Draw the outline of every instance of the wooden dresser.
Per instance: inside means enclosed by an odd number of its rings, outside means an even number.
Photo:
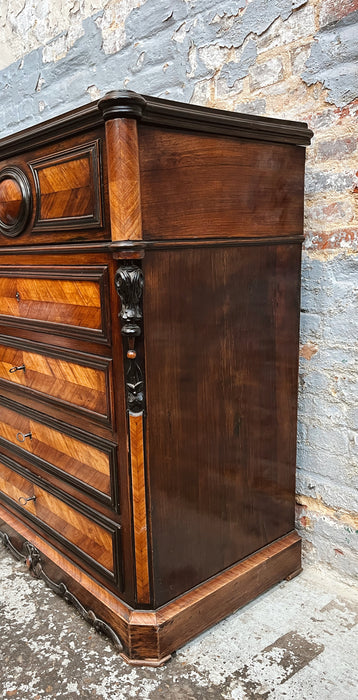
[[[117,91],[87,106],[0,140],[0,536],[3,544],[117,645],[130,663],[163,664],[176,648],[279,581],[300,571],[300,539],[294,530],[296,418],[300,265],[303,217],[304,148],[312,135],[305,124],[215,110]]]

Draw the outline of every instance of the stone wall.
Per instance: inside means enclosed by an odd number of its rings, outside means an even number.
[[[357,183],[358,49],[358,0],[123,0],[10,0],[1,0],[0,87],[1,93],[0,134],[6,134],[90,101],[111,89],[124,87],[154,95],[234,110],[307,121],[316,134],[307,155],[305,239],[303,265],[298,463],[297,480],[298,526],[304,539],[306,556],[328,565],[347,575],[357,575],[358,395],[358,323],[357,310],[358,268]]]

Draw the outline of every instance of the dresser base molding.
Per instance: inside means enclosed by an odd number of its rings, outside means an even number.
[[[23,560],[34,557],[29,567],[35,575],[43,579],[56,592],[73,604],[83,617],[97,629],[111,638],[117,649],[123,648],[121,655],[126,662],[135,665],[159,666],[169,660],[171,654],[178,648],[284,579],[299,572],[301,561],[301,538],[293,531],[250,556],[244,560],[156,610],[136,610],[127,605],[77,567],[33,531],[0,505],[0,528],[3,542],[14,555]],[[21,549],[24,540],[27,554],[21,555]]]

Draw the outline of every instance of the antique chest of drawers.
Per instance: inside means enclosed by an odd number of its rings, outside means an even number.
[[[116,643],[130,662],[157,665],[165,661],[176,648],[274,584],[300,570],[300,540],[294,529],[294,506],[299,290],[303,211],[304,148],[312,135],[305,124],[219,111],[118,91],[98,101],[0,141],[0,526],[2,543]]]

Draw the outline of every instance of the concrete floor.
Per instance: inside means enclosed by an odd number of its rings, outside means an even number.
[[[297,579],[279,585],[178,651],[166,666],[156,669],[130,667],[123,662],[106,639],[92,630],[69,605],[50,591],[43,582],[33,579],[22,564],[14,560],[0,545],[0,691],[2,699],[39,700],[43,698],[123,700],[129,698],[140,700],[210,700],[218,698],[229,700],[311,700],[354,700],[358,697],[357,636],[358,591],[329,574],[309,566]]]

